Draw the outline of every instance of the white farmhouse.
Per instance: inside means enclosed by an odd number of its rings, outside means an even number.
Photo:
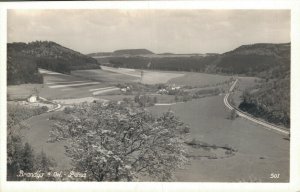
[[[27,100],[29,103],[33,103],[37,101],[37,96],[36,95],[32,95],[28,97]]]

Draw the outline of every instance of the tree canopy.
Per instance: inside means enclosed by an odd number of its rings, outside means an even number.
[[[51,141],[67,140],[66,153],[71,159],[76,170],[87,174],[87,180],[102,181],[130,181],[145,177],[151,180],[162,181],[171,180],[173,176],[173,171],[184,164],[186,160],[183,142],[184,134],[184,124],[170,111],[159,117],[155,117],[149,112],[143,108],[130,108],[124,103],[119,104],[111,102],[102,104],[104,103],[81,104],[64,111],[65,115],[56,119],[56,124],[51,133]]]

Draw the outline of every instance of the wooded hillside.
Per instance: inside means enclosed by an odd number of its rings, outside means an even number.
[[[35,41],[37,42],[25,43],[7,43],[7,54],[8,60],[7,64],[8,84],[33,83],[39,83],[43,81],[38,73],[38,67],[62,73],[70,73],[71,70],[88,69],[99,69],[100,66],[96,59],[90,57],[62,46],[56,43],[47,41]]]
[[[252,114],[255,116],[262,118],[270,122],[288,127],[290,126],[290,44],[281,44],[281,46],[272,46],[273,52],[265,51],[264,53],[275,59],[274,63],[266,70],[258,74],[263,79],[261,83],[258,84],[258,87],[254,87],[250,89],[245,91],[243,95],[243,101],[240,105],[239,108]],[[246,53],[243,49],[240,54]]]
[[[288,71],[290,67],[290,43],[282,44],[271,44],[263,44],[244,45],[223,54],[215,54],[204,56],[183,56],[177,55],[176,57],[170,56],[160,57],[156,57],[144,55],[139,55],[123,56],[113,55],[106,58],[99,58],[98,61],[104,61],[109,65],[115,67],[133,68],[142,69],[148,69],[180,71],[209,72],[207,73],[237,74],[251,76],[264,76],[268,73],[273,73],[273,75],[279,75],[283,72]]]

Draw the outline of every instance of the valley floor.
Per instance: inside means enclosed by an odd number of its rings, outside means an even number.
[[[265,129],[256,124],[242,118],[238,118],[234,120],[229,119],[230,112],[225,106],[223,102],[224,95],[217,96],[207,97],[173,105],[169,105],[155,106],[147,108],[155,114],[159,114],[170,109],[184,122],[190,125],[191,130],[190,137],[197,139],[212,145],[225,146],[231,147],[237,151],[234,155],[227,158],[217,158],[213,159],[203,158],[191,158],[189,164],[183,169],[176,170],[176,181],[213,182],[289,182],[289,141],[283,138],[283,136],[274,132]],[[72,99],[93,98],[101,99],[101,95],[97,95],[98,91],[108,90],[114,87],[113,83],[120,82],[130,82],[139,81],[138,77],[117,73],[110,71],[91,72],[91,70],[76,71],[71,75],[65,75],[43,71],[45,81],[43,86],[39,88],[39,92],[40,96],[53,100],[64,101]],[[65,169],[70,168],[70,159],[64,154],[64,142],[48,143],[49,132],[54,122],[48,119],[53,115],[61,113],[57,111],[33,117],[25,121],[31,129],[23,131],[23,136],[33,147],[38,153],[41,149],[56,160],[59,169]],[[203,80],[209,78],[213,79],[213,75],[203,76],[187,73],[178,75],[178,72],[170,76],[166,81],[165,74],[156,72],[153,77],[163,76],[161,83],[185,83],[190,82],[194,84],[200,84],[205,85],[211,82]],[[9,87],[8,92],[13,96],[18,96],[17,92],[22,90],[21,86],[19,87]],[[229,76],[219,76],[211,84],[211,86],[229,79]],[[110,81],[102,81],[103,77],[99,74],[104,74],[116,78]],[[271,173],[280,174],[279,179],[270,179]],[[245,78],[249,85],[253,83],[254,79]],[[144,75],[151,75],[151,71],[147,71]],[[133,73],[131,70],[125,73]],[[155,83],[159,82],[156,78]],[[23,88],[23,91],[29,88]],[[203,81],[199,81],[202,77]],[[105,99],[109,99],[108,95]],[[202,153],[199,149],[199,154]]]
[[[289,141],[285,140],[284,136],[263,128],[256,124],[241,118],[233,120],[228,119],[230,113],[225,107],[223,103],[223,96],[214,96],[212,97],[204,98],[170,106],[156,106],[151,109],[154,113],[161,113],[170,109],[174,111],[179,118],[190,125],[191,129],[191,137],[208,143],[220,146],[228,145],[237,151],[235,155],[228,158],[220,159],[210,159],[204,158],[196,159],[192,159],[189,165],[184,169],[176,171],[177,181],[230,182],[289,182]],[[280,179],[270,179],[270,173],[280,173]]]

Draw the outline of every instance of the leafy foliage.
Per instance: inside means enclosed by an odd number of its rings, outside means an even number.
[[[230,113],[230,118],[231,120],[235,120],[238,116],[236,110],[234,109],[232,109]]]
[[[111,103],[104,104],[98,103],[86,104],[77,105],[72,108],[73,111],[68,110],[69,114],[65,114],[65,119],[59,119],[51,133],[51,141],[67,140],[69,144],[66,148],[66,153],[72,160],[77,171],[86,172],[88,176],[86,180],[105,181],[128,181],[137,180],[141,177],[151,177],[153,180],[164,181],[172,179],[172,173],[176,167],[180,167],[186,161],[182,138],[185,132],[183,123],[176,118],[172,112],[168,112],[157,118],[153,117],[149,112],[142,108],[128,108],[125,102],[121,104]]]
[[[156,102],[157,104],[157,98],[155,97],[151,97],[147,95],[141,95],[139,94],[135,96],[134,99],[135,103],[138,103],[140,107],[146,107],[153,106]]]
[[[39,170],[43,173],[47,173],[48,172],[53,171],[56,166],[56,162],[51,158],[46,155],[46,153],[42,150],[40,153],[36,154],[35,155],[35,161],[34,170]],[[43,179],[43,180],[47,180],[51,181],[55,180],[55,178],[46,174]]]
[[[7,114],[8,112],[7,118],[7,122],[8,128],[10,128],[17,124],[21,123],[21,121],[25,120],[33,116],[41,114],[47,111],[48,109],[49,108],[41,107],[28,107],[18,104],[8,104],[7,107]]]

